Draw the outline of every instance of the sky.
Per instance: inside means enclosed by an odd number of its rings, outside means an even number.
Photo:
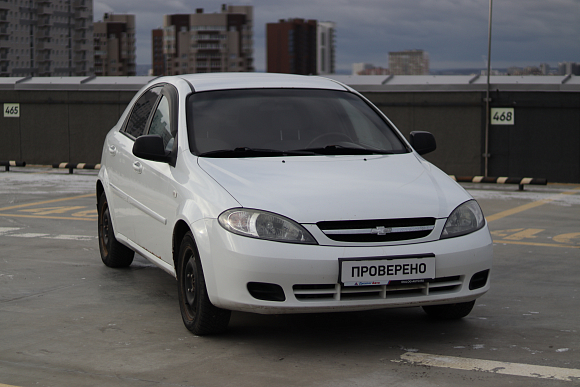
[[[429,54],[431,69],[485,68],[487,64],[489,0],[247,0],[241,0],[227,5],[252,5],[254,9],[254,60],[256,71],[266,71],[266,23],[275,23],[282,19],[297,18],[336,22],[336,70],[350,73],[353,63],[362,62],[388,68],[388,52],[421,48]],[[554,67],[560,62],[580,62],[580,0],[494,0],[492,10],[491,67],[496,68],[535,66],[546,63]],[[151,30],[162,26],[163,14],[195,13],[195,8],[203,8],[205,13],[220,12],[222,1],[202,0],[93,0],[94,21],[102,20],[105,12],[136,14],[137,64],[151,64]]]

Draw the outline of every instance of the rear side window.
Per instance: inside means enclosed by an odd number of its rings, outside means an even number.
[[[144,134],[147,121],[150,114],[155,105],[155,103],[161,92],[163,85],[162,85],[151,88],[147,91],[135,102],[126,126],[123,131],[131,137],[136,138]]]

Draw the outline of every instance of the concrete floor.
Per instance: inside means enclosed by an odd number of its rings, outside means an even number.
[[[527,186],[523,193],[514,186],[468,184],[464,185],[479,202],[487,217],[495,241],[491,291],[479,299],[472,313],[461,321],[442,322],[428,319],[420,308],[388,309],[369,312],[270,316],[233,312],[229,330],[221,336],[199,337],[190,334],[181,323],[175,279],[138,256],[130,269],[113,270],[102,265],[98,250],[94,188],[97,173],[12,168],[10,172],[0,172],[0,385],[25,386],[397,386],[571,386],[580,384],[580,185]]]

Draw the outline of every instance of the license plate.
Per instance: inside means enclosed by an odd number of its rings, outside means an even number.
[[[435,278],[435,258],[433,254],[416,257],[407,257],[373,258],[339,259],[340,271],[340,282],[345,286],[359,286],[388,285],[390,281],[411,280],[418,280]]]

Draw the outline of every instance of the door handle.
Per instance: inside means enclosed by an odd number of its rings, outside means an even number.
[[[141,174],[143,170],[143,166],[139,161],[135,161],[133,164],[133,168],[137,173]]]
[[[117,153],[117,149],[115,145],[110,145],[108,149],[110,154],[113,156],[115,156]]]

